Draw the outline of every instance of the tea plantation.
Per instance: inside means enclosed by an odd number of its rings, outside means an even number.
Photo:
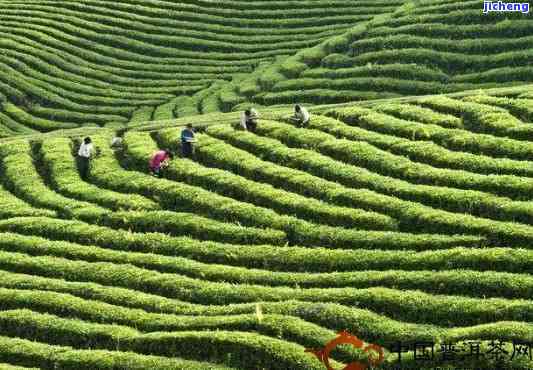
[[[434,368],[533,369],[533,56],[533,20],[528,13],[482,13],[482,2],[447,0],[358,0],[221,1],[99,0],[0,0],[0,369],[239,369],[320,370],[326,368],[309,349],[320,349],[344,330],[366,342],[385,347],[384,368]],[[329,359],[334,369],[355,369],[347,364],[368,363],[368,355],[350,346],[338,346]],[[97,149],[87,181],[82,180],[74,158],[83,137],[90,136]],[[148,159],[161,147],[177,153],[161,179],[148,174]],[[198,129],[194,160],[181,157],[180,132],[188,122]],[[254,105],[261,114],[256,133],[236,129],[241,110]],[[304,103],[312,113],[308,127],[298,127],[290,121],[293,103]],[[435,354],[422,360],[413,348],[422,343],[434,343]],[[449,343],[464,347],[455,358],[442,356]],[[109,145],[117,134],[124,141],[118,149]],[[393,347],[403,343],[401,358]]]

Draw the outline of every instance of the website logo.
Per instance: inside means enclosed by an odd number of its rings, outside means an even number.
[[[524,14],[529,13],[529,2],[519,3],[507,3],[500,1],[496,2],[488,1],[484,1],[483,14],[487,14],[490,12],[520,12]]]
[[[350,345],[363,351],[369,354],[368,365],[360,362],[353,362],[345,366],[342,370],[366,370],[371,366],[376,367],[382,364],[384,360],[384,353],[383,348],[375,344],[366,344],[360,339],[346,331],[339,332],[338,336],[330,341],[321,349],[306,349],[305,352],[309,352],[313,354],[325,365],[327,370],[335,370],[330,363],[330,354],[337,346],[345,344]]]

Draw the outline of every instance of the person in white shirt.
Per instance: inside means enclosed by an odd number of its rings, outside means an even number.
[[[118,148],[122,147],[123,141],[122,137],[116,136],[111,140],[110,147],[113,148]]]
[[[93,146],[92,141],[90,137],[85,137],[78,151],[78,165],[80,173],[81,178],[85,181],[88,177],[90,168],[90,160],[93,150]]]
[[[306,108],[303,107],[299,105],[295,105],[295,113],[293,117],[291,117],[291,121],[292,121],[302,127],[304,127],[308,126],[310,120],[310,116]]]
[[[251,109],[246,110],[242,113],[241,118],[241,125],[243,129],[254,133],[257,127],[257,120],[259,117],[259,115],[255,109],[251,108]]]

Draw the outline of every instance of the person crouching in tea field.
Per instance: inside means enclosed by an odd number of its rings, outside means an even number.
[[[257,126],[257,121],[259,117],[258,113],[255,109],[251,108],[252,109],[245,110],[241,116],[241,125],[244,129],[245,130],[255,133]]]
[[[114,136],[110,143],[110,147],[113,149],[118,149],[122,148],[123,144],[123,140],[121,137],[117,136]]]
[[[110,144],[110,148],[114,149],[115,150],[120,150],[124,149],[124,141],[123,136],[126,131],[128,131],[124,128],[121,128],[115,132],[115,134],[111,140]]]
[[[90,160],[94,150],[91,138],[89,137],[85,137],[78,151],[77,159],[80,176],[85,182],[88,178],[90,170]]]
[[[303,107],[299,105],[295,105],[295,111],[293,117],[290,118],[291,121],[301,127],[305,127],[308,126],[310,120],[310,116],[306,108]]]
[[[169,162],[172,157],[172,155],[169,150],[160,150],[155,152],[150,160],[149,164],[150,172],[153,176],[161,178],[162,176],[162,170],[168,166]]]
[[[181,143],[182,153],[183,157],[190,158],[192,158],[194,154],[194,143],[196,142],[194,130],[192,124],[187,124],[186,128],[182,130],[181,135]]]

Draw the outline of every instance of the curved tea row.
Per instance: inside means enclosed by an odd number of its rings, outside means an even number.
[[[329,39],[317,46],[304,50],[272,67],[268,74],[252,74],[248,85],[241,89],[240,94],[254,101],[264,105],[304,102],[318,104],[414,95],[437,94],[484,88],[518,85],[532,82],[531,65],[533,38],[533,22],[527,14],[516,12],[483,14],[483,5],[475,1],[444,1],[427,0],[419,2],[407,2],[392,11],[377,16],[356,26],[342,36]]]
[[[285,116],[261,120],[256,134],[237,131],[228,126],[212,126],[199,135],[195,161],[177,157],[171,163],[163,180],[147,175],[147,159],[160,146],[180,152],[178,128],[125,132],[123,150],[115,151],[109,147],[112,131],[92,135],[99,154],[94,158],[89,183],[80,179],[73,156],[79,139],[56,136],[0,143],[1,198],[0,219],[0,360],[9,366],[101,368],[238,369],[321,369],[321,364],[304,349],[321,347],[343,329],[369,342],[388,346],[396,341],[529,340],[533,332],[532,223],[530,195],[532,166],[529,157],[533,147],[527,136],[530,107],[528,98],[515,96],[482,96],[423,98],[404,104],[388,103],[330,108],[313,115],[309,128],[301,129],[288,124]],[[362,358],[359,352],[343,349],[334,354],[335,362],[346,363]],[[405,362],[413,361],[412,353],[405,353]],[[397,361],[391,353],[386,361]]]
[[[267,1],[229,1],[218,7],[207,1],[181,2],[131,0],[118,2],[91,0],[82,2],[62,1],[10,1],[2,1],[1,33],[0,47],[5,52],[0,55],[0,123],[0,137],[27,133],[29,129],[42,132],[81,126],[123,125],[129,122],[165,119],[211,109],[219,110],[218,89],[211,103],[199,101],[183,110],[183,99],[216,83],[234,79],[238,74],[251,72],[262,62],[271,62],[277,57],[285,57],[343,32],[355,24],[396,8],[403,0],[386,1],[314,2],[303,0],[275,4]],[[141,110],[147,114],[139,118]]]

